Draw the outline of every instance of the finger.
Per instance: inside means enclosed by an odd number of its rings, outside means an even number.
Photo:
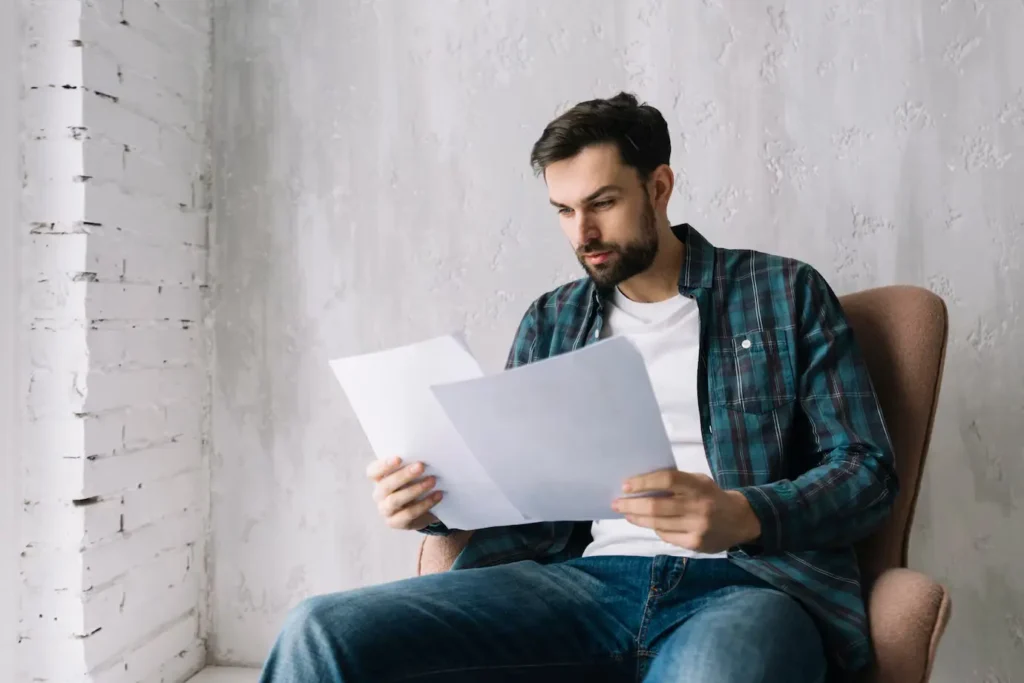
[[[664,516],[678,516],[686,509],[681,499],[670,497],[636,497],[634,498],[621,498],[614,501],[612,506],[613,510],[620,513],[659,517]]]
[[[404,508],[395,514],[387,518],[389,526],[396,528],[411,528],[412,523],[417,520],[425,514],[432,508],[439,503],[443,496],[441,492],[436,491],[428,497]]]
[[[410,523],[407,528],[413,530],[420,530],[429,525],[437,522],[440,520],[432,513],[428,512]]]
[[[667,517],[636,515],[629,514],[624,516],[627,521],[636,526],[651,529],[656,531],[677,533],[689,531],[688,525],[686,519],[681,517]]]
[[[664,469],[636,476],[626,480],[623,485],[623,491],[630,493],[653,491],[663,491],[672,489],[677,475],[682,473],[677,470],[671,469]]]
[[[712,549],[704,547],[702,539],[692,533],[684,532],[656,531],[657,536],[662,540],[673,545],[696,552],[707,552]]]
[[[422,475],[425,467],[422,463],[417,462],[405,466],[379,480],[376,488],[379,492],[379,500],[402,488]]]
[[[391,516],[415,501],[423,495],[433,489],[436,484],[436,479],[433,477],[428,477],[423,480],[405,487],[389,495],[381,501],[381,510],[385,516]]]
[[[369,463],[366,469],[366,476],[374,481],[378,481],[384,476],[396,470],[402,461],[400,457],[395,456],[387,459],[377,459]]]
[[[715,481],[706,475],[668,469],[657,471],[629,479],[623,484],[623,491],[629,493],[638,493],[670,490],[676,495],[686,495],[700,490]]]

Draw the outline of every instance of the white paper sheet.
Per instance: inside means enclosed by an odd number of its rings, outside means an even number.
[[[437,384],[432,391],[473,455],[512,504],[529,521],[590,520],[621,518],[611,510],[611,502],[621,495],[621,484],[631,476],[676,466],[651,383],[639,351],[625,337],[616,337],[564,354],[490,376]]]
[[[524,523],[524,519],[478,463],[437,402],[430,389],[430,385],[482,377],[480,366],[461,341],[450,335],[393,349],[329,361],[347,396],[377,457],[388,458],[398,455],[408,462],[421,461],[428,465],[425,474],[438,477],[437,489],[444,492],[444,498],[433,510],[437,517],[450,528],[473,529]]]

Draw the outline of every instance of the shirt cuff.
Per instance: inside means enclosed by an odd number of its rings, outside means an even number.
[[[769,491],[764,486],[751,486],[735,489],[745,497],[760,523],[761,535],[754,541],[738,545],[738,549],[752,556],[780,551],[783,546],[783,536],[781,510]]]
[[[441,522],[435,522],[419,530],[419,532],[427,535],[440,536],[446,536],[454,532]]]

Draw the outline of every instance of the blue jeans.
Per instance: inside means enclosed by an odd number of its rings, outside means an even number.
[[[271,683],[510,682],[546,683],[571,681],[729,683],[818,683],[825,680],[826,664],[821,638],[810,617],[797,602],[724,559],[686,559],[671,557],[598,556],[544,566],[531,561],[424,576],[306,600],[291,612],[266,662],[261,681]]]

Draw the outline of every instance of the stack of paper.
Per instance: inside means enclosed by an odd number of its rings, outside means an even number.
[[[610,509],[626,478],[676,465],[648,375],[638,350],[626,338],[616,337],[564,354],[486,377],[464,344],[452,335],[402,347],[330,362],[378,458],[401,456],[405,462],[424,461],[428,475],[435,475],[444,498],[432,511],[449,528],[471,529],[545,521],[586,521],[621,517]]]

